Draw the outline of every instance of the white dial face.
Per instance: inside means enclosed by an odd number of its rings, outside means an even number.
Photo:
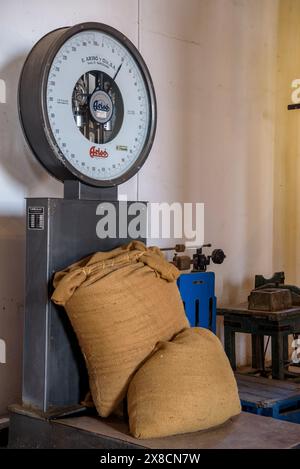
[[[46,95],[48,116],[53,136],[60,151],[68,162],[81,174],[93,179],[107,181],[122,177],[136,162],[146,142],[149,127],[150,105],[145,83],[138,65],[127,49],[116,39],[105,33],[98,31],[89,31],[76,34],[67,40],[55,56],[49,72]]]

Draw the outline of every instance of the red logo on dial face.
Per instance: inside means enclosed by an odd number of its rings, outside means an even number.
[[[105,150],[99,149],[101,148],[97,148],[94,146],[92,146],[89,153],[91,158],[107,158],[109,155],[107,151]]]

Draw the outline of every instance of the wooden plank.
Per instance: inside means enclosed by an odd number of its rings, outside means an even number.
[[[264,385],[260,383],[258,383],[252,382],[254,383],[244,382],[238,381],[239,388],[243,388],[248,389],[259,394],[262,393],[268,397],[272,397],[273,395],[280,396],[288,396],[297,394],[300,395],[300,391],[295,389],[291,390],[274,386],[270,385]]]
[[[260,407],[260,408],[264,407],[264,401],[252,395],[251,393],[243,392],[241,393],[239,390],[239,396],[241,400],[250,404],[253,404],[253,407]],[[272,404],[270,404],[270,407],[272,407]]]
[[[262,377],[258,377],[236,372],[235,376],[238,383],[256,383],[257,385],[276,388],[282,389],[300,394],[300,384],[291,381],[283,380],[275,380]],[[299,376],[300,378],[300,373]]]
[[[264,400],[273,402],[274,401],[284,400],[289,399],[300,399],[300,393],[288,393],[283,390],[279,390],[275,388],[273,390],[261,387],[260,389],[259,387],[255,388],[254,386],[242,384],[237,386],[241,395],[245,393],[251,394],[255,398],[259,400]]]
[[[260,403],[264,403],[270,406],[271,406],[275,403],[285,401],[283,400],[287,400],[283,398],[276,398],[272,399],[264,396],[262,395],[260,396],[250,391],[244,390],[239,389],[239,395],[241,399],[246,400],[248,400],[252,402]],[[247,395],[247,399],[246,398]]]

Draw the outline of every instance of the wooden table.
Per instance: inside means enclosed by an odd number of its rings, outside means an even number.
[[[235,333],[250,333],[252,337],[252,368],[264,369],[264,336],[271,336],[272,371],[272,377],[276,379],[284,379],[285,375],[285,364],[288,360],[288,336],[292,334],[300,334],[300,307],[295,307],[288,309],[274,312],[253,310],[249,310],[247,303],[237,306],[229,306],[217,309],[217,315],[224,315],[224,332],[225,350],[233,369],[236,370]]]

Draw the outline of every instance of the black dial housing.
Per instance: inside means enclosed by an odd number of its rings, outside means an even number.
[[[99,187],[111,187],[121,184],[133,176],[143,165],[152,147],[156,129],[156,100],[153,84],[147,67],[138,50],[129,39],[112,27],[98,23],[84,23],[71,27],[66,27],[55,30],[46,35],[33,47],[24,64],[19,83],[19,114],[25,136],[34,154],[49,173],[61,181],[77,179],[86,184]],[[117,56],[106,58],[100,43],[92,40],[94,62],[90,66],[85,64],[85,73],[79,76],[75,75],[65,100],[59,98],[51,88],[53,69],[53,65],[64,45],[74,37],[103,33],[104,41]],[[59,126],[53,119],[59,119],[49,105],[49,99],[56,103],[56,113],[62,112],[72,114],[72,119],[66,120],[66,130],[63,124]],[[133,90],[137,89],[136,96],[131,90],[126,97],[126,81],[125,72],[131,80],[132,73],[136,73],[137,79],[132,85]],[[89,58],[89,44],[81,43],[87,48],[84,57]],[[76,141],[80,142],[76,151],[72,150],[72,144]],[[72,50],[70,51],[68,66],[71,70]],[[119,44],[118,55],[114,51],[113,44]],[[59,138],[63,132],[68,133],[64,141]],[[77,63],[79,59],[74,53],[73,59]],[[99,48],[99,52],[95,60],[95,53]],[[141,114],[139,123],[136,115]],[[138,100],[145,104],[142,108]],[[83,149],[90,147],[90,152]]]

